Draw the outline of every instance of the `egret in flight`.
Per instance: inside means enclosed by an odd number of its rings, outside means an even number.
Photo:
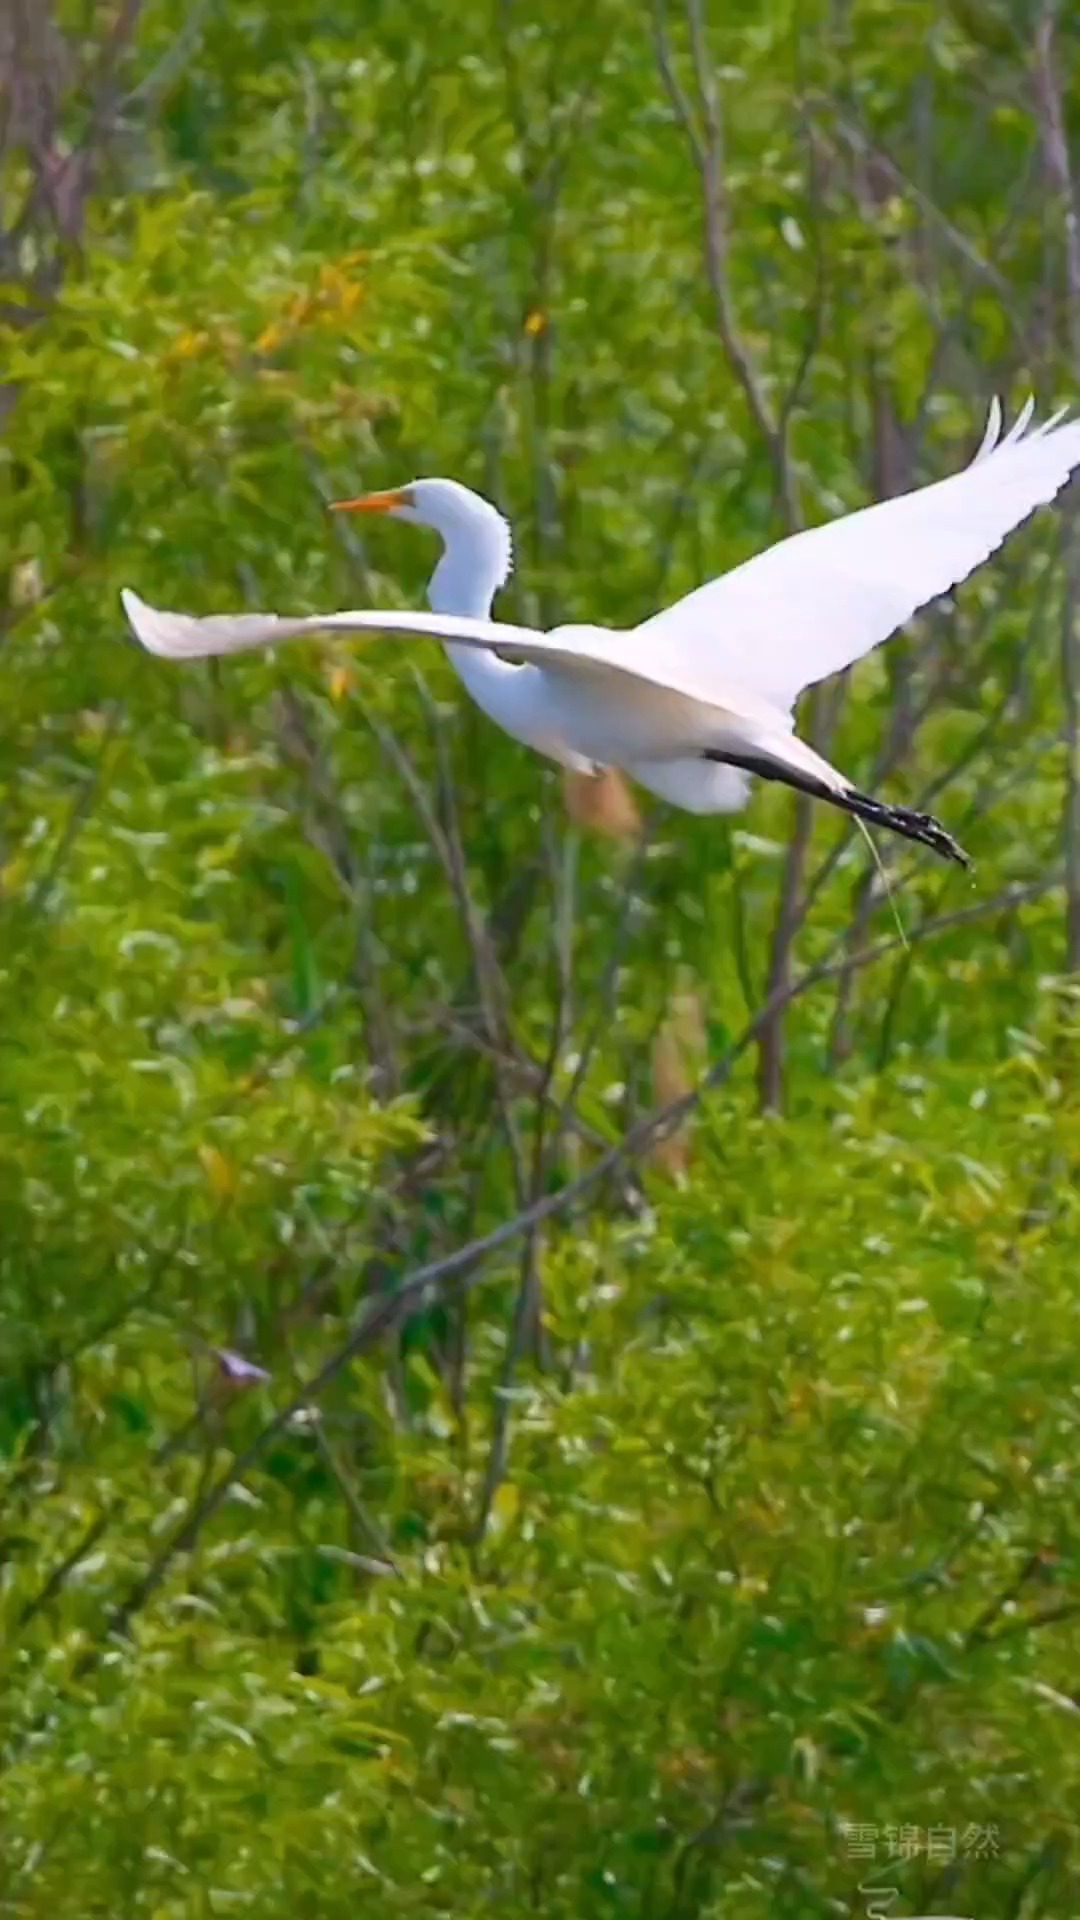
[[[429,585],[430,613],[368,610],[290,617],[265,614],[190,616],[153,609],[129,589],[121,597],[137,640],[154,655],[176,660],[222,655],[316,634],[367,632],[439,638],[475,703],[514,738],[573,771],[619,767],[650,791],[693,813],[726,813],[745,806],[751,776],[779,781],[968,866],[967,855],[937,819],[860,791],[794,732],[794,705],[801,691],[858,660],[973,572],[1034,509],[1053,500],[1080,462],[1080,421],[1064,422],[1063,412],[1034,427],[1030,400],[1005,436],[997,399],[971,465],[945,479],[787,538],[628,630],[569,624],[547,632],[492,620],[492,602],[510,574],[512,553],[509,524],[489,502],[451,479],[430,478],[335,504],[339,509],[381,513],[437,531],[444,547]]]

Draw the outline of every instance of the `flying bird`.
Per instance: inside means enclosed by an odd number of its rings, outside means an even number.
[[[379,513],[436,530],[444,547],[428,587],[430,613],[366,610],[292,617],[263,614],[191,616],[153,609],[129,589],[121,597],[133,633],[150,653],[176,660],[222,655],[322,633],[367,632],[439,638],[475,703],[511,736],[567,768],[584,773],[617,766],[653,793],[693,813],[727,813],[744,807],[752,775],[786,784],[965,866],[969,857],[937,819],[861,792],[794,732],[794,705],[802,690],[853,664],[972,573],[1035,508],[1053,501],[1080,462],[1080,421],[1066,421],[1064,411],[1033,427],[1031,399],[1003,437],[1001,405],[994,399],[980,446],[969,466],[947,478],[782,540],[629,630],[572,624],[545,631],[492,620],[491,605],[512,570],[509,524],[490,502],[450,478],[430,478],[334,504],[337,509]]]

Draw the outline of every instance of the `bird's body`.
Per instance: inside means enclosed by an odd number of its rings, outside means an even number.
[[[691,757],[737,738],[739,725],[736,715],[671,689],[631,677],[618,687],[615,702],[607,673],[567,672],[558,664],[513,666],[496,657],[449,647],[448,653],[471,695],[490,718],[523,743],[561,763],[575,767],[617,764],[631,772],[633,765]],[[581,626],[558,629],[560,641],[571,647],[593,646],[606,636],[599,630]]]
[[[965,864],[966,856],[936,820],[865,796],[794,733],[793,705],[803,688],[851,664],[971,573],[1036,506],[1052,501],[1080,462],[1080,422],[1061,423],[1061,415],[1029,431],[1031,402],[1004,439],[996,401],[980,448],[970,466],[948,479],[785,540],[629,631],[573,625],[545,633],[492,620],[492,605],[512,566],[509,527],[493,505],[452,480],[430,479],[340,505],[388,513],[435,528],[445,544],[429,586],[430,614],[364,611],[281,619],[273,615],[191,617],[155,611],[129,591],[122,596],[133,631],[147,650],[173,659],[242,651],[313,633],[378,631],[439,637],[469,693],[489,718],[527,746],[576,772],[618,766],[651,791],[692,813],[730,812],[745,805],[751,775],[782,781]]]

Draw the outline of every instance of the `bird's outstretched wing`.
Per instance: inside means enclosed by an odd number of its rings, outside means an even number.
[[[547,632],[495,621],[425,611],[361,610],[293,617],[259,613],[199,617],[152,608],[129,588],[120,595],[131,630],[144,648],[156,656],[176,661],[213,657],[269,647],[295,639],[333,633],[377,633],[415,638],[426,637],[487,650],[573,678],[588,675],[642,682],[705,705],[755,716],[762,703],[732,687],[725,703],[715,675],[709,674],[707,689],[700,673],[681,674],[667,662],[661,649],[629,659],[624,656],[632,634],[591,627],[567,627]],[[783,726],[783,718],[769,711],[763,716],[770,724]]]
[[[131,629],[144,648],[158,657],[180,660],[214,657],[273,646],[293,639],[337,632],[369,632],[419,637],[428,636],[492,650],[504,649],[531,659],[530,646],[544,637],[530,629],[484,619],[387,610],[346,611],[324,615],[282,616],[270,613],[194,616],[152,608],[131,589],[123,589],[120,597]]]
[[[689,595],[636,628],[622,654],[627,666],[647,658],[663,659],[673,674],[693,677],[702,688],[742,685],[782,709],[789,709],[804,688],[848,666],[889,637],[918,610],[948,592],[975,571],[1036,508],[1053,500],[1080,462],[1080,420],[1063,423],[1062,413],[1032,428],[1033,402],[1028,402],[1010,431],[1001,438],[1002,410],[995,399],[981,445],[970,465],[951,477],[792,536]]]

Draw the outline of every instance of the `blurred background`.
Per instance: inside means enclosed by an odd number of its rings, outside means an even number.
[[[777,0],[748,4],[382,0],[352,10],[308,0],[7,0],[0,13],[0,1007],[0,1913],[22,1915],[624,1915],[673,1920],[943,1913],[1028,1920],[1079,1910],[1080,1395],[1076,1386],[1080,927],[1080,550],[1069,496],[910,634],[804,703],[802,727],[866,789],[937,812],[976,858],[974,881],[895,840],[881,845],[908,946],[849,822],[765,787],[733,821],[677,815],[614,780],[569,783],[482,719],[433,644],[322,642],[183,670],[144,657],[124,633],[119,588],[192,611],[423,604],[432,536],[330,518],[327,499],[443,473],[488,493],[514,521],[517,564],[503,618],[631,623],[785,533],[957,468],[977,447],[990,399],[1075,402],[1080,380],[1080,28],[1047,0]]]

